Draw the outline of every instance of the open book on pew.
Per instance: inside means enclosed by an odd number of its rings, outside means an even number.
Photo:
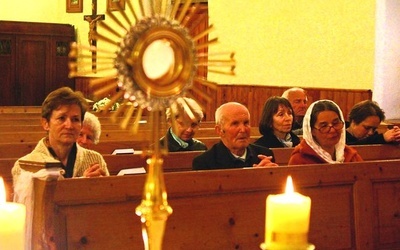
[[[112,153],[112,155],[129,154],[134,154],[135,152],[133,148],[127,148],[123,149],[115,149]]]
[[[139,167],[141,168],[133,168],[123,169],[118,172],[117,176],[127,175],[142,174],[146,173],[146,171],[144,167]]]

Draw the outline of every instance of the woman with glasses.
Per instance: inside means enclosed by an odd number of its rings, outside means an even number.
[[[165,136],[160,139],[161,146],[167,145],[169,152],[188,151],[203,151],[207,150],[206,145],[202,142],[194,138],[195,133],[198,131],[201,121],[203,117],[203,113],[201,108],[197,102],[190,98],[184,97],[182,98],[178,98],[177,102],[173,103],[170,108],[166,109],[166,119],[170,126]],[[191,110],[194,119],[191,119],[187,111],[184,107],[184,105]]]
[[[379,133],[376,131],[381,122],[385,119],[384,111],[380,108],[376,102],[369,100],[365,100],[354,105],[349,114],[349,124],[346,130],[346,143],[350,145],[373,144],[398,143],[400,142],[400,131],[399,127],[395,126],[384,133]]]
[[[288,165],[309,164],[332,163],[337,163],[361,161],[363,160],[356,150],[350,147],[345,144],[345,131],[343,114],[337,104],[329,100],[320,100],[311,104],[305,115],[303,123],[303,139],[299,145],[295,147],[290,159]]]
[[[282,97],[276,96],[272,96],[265,102],[262,114],[259,125],[259,131],[262,136],[254,142],[254,144],[269,148],[275,148],[294,147],[300,143],[300,138],[292,132],[294,117],[294,112],[290,103],[287,99]]]

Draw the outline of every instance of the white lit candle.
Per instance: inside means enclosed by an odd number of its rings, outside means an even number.
[[[0,249],[5,250],[23,250],[25,246],[25,225],[26,209],[23,204],[14,203],[10,202],[6,202],[6,194],[3,180],[0,176]]]
[[[266,204],[266,224],[265,237],[266,241],[261,248],[270,249],[312,249],[313,245],[308,244],[308,237],[309,223],[311,203],[311,199],[296,192],[294,192],[294,189],[291,176],[287,177],[286,191],[284,194],[270,195],[267,197]]]

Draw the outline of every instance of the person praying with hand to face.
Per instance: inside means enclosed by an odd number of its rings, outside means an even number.
[[[400,143],[400,128],[396,126],[382,133],[378,133],[377,130],[381,122],[385,120],[385,115],[383,110],[379,107],[377,103],[371,100],[365,100],[354,105],[349,114],[349,123],[346,130],[346,143],[349,145],[378,144]]]

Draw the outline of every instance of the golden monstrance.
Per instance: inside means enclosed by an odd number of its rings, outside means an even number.
[[[235,61],[233,53],[208,53],[208,47],[216,43],[218,38],[208,39],[213,26],[209,25],[196,34],[192,34],[203,18],[209,18],[205,15],[195,18],[201,4],[189,0],[181,2],[180,0],[126,0],[127,8],[118,7],[118,11],[106,13],[106,20],[99,23],[98,29],[91,33],[91,38],[101,43],[98,47],[81,45],[75,43],[71,45],[70,60],[70,77],[90,75],[95,64],[96,72],[102,76],[90,80],[90,86],[93,90],[93,94],[99,98],[112,95],[109,103],[102,108],[106,111],[117,102],[121,102],[120,107],[110,116],[115,122],[120,115],[124,117],[120,123],[121,128],[130,130],[133,136],[139,129],[139,123],[144,113],[148,114],[148,122],[151,126],[151,142],[147,149],[143,151],[147,157],[148,170],[141,203],[136,209],[136,213],[141,219],[144,244],[146,249],[161,249],[165,226],[168,217],[172,212],[172,208],[168,205],[162,167],[163,157],[167,152],[167,148],[161,148],[159,143],[161,124],[165,123],[165,111],[173,102],[178,102],[185,112],[196,122],[190,106],[182,97],[187,96],[193,97],[202,103],[212,101],[210,97],[202,91],[202,86],[206,86],[210,89],[215,90],[217,84],[207,80],[205,76],[198,76],[199,70],[230,75],[234,74]],[[94,61],[92,55],[97,56]]]

